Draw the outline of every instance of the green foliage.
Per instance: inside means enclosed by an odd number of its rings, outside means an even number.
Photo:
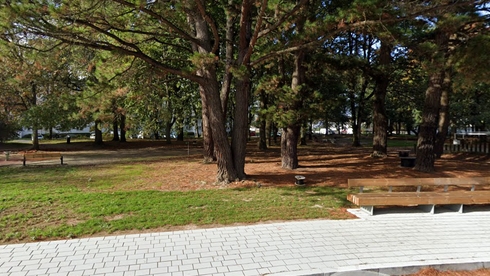
[[[3,142],[10,139],[15,138],[17,137],[17,133],[20,129],[20,127],[14,122],[8,120],[6,116],[2,116],[2,114],[0,114],[0,142]]]
[[[457,87],[463,89],[470,87],[475,83],[488,83],[490,80],[490,70],[488,70],[488,64],[490,64],[490,54],[486,49],[490,48],[490,36],[486,35],[480,35],[469,40],[455,55],[456,62],[455,67],[457,71],[456,82]]]

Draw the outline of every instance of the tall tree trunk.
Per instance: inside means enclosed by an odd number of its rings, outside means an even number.
[[[245,167],[245,161],[247,140],[249,131],[248,122],[248,107],[250,88],[250,83],[249,74],[247,73],[241,80],[237,80],[236,95],[236,101],[237,103],[235,107],[234,123],[232,137],[232,148],[235,167],[239,178],[243,180],[246,176],[244,169]]]
[[[208,124],[206,128],[208,131],[207,133],[203,131],[203,137],[207,134],[214,144],[214,151],[218,163],[217,182],[222,183],[228,183],[237,179],[238,177],[233,160],[234,160],[227,136],[225,125],[225,117],[222,110],[219,85],[218,84],[216,71],[214,62],[201,65],[197,73],[202,79],[200,86],[201,97],[203,109],[207,118]],[[202,17],[195,17],[196,37],[201,40],[209,43],[210,39],[208,33],[207,25],[205,21]],[[198,47],[199,53],[206,54],[210,54],[210,47],[206,48]],[[205,129],[204,122],[205,118],[203,116],[203,130]],[[207,150],[211,150],[210,146]]]
[[[438,72],[433,72],[430,76],[429,81],[429,85],[427,89],[422,117],[422,122],[420,126],[419,135],[417,144],[416,163],[414,169],[424,172],[434,172],[435,153],[434,148],[436,137],[436,130],[437,130],[439,110],[441,98],[441,86],[443,78],[443,71],[439,70]]]
[[[209,121],[209,125],[214,144],[218,166],[217,181],[221,183],[228,183],[238,179],[238,175],[235,168],[231,148],[228,141],[223,115],[221,109],[221,103],[219,95],[219,89],[216,77],[216,74],[214,70],[210,69],[211,70],[206,70],[205,75],[209,75],[211,77],[206,77],[207,81],[207,85],[204,86],[204,92],[207,104],[207,112]]]
[[[307,136],[307,128],[306,123],[303,123],[303,125],[300,130],[300,145],[304,146],[307,145],[307,140],[306,142]]]
[[[39,150],[40,148],[38,136],[38,129],[39,125],[36,120],[36,122],[33,124],[32,133],[32,139],[33,149],[35,150]],[[37,85],[33,82],[31,82],[31,101],[30,103],[32,107],[35,107],[37,104]]]
[[[250,79],[251,69],[249,63],[249,52],[252,35],[252,21],[251,12],[252,14],[253,1],[243,1],[241,11],[239,35],[238,56],[237,62],[239,65],[243,65],[245,71],[237,77],[235,90],[236,88],[236,103],[234,111],[234,120],[232,136],[232,149],[235,167],[237,174],[240,179],[244,179],[246,175],[244,170],[245,166],[245,161],[247,140],[249,132],[248,117],[249,96],[251,87]]]
[[[299,166],[297,149],[298,141],[299,136],[301,127],[298,125],[292,125],[282,129],[281,142],[281,152],[282,168],[291,169],[295,169]]]
[[[173,124],[172,122],[166,122],[165,127],[166,144],[171,144],[171,132]]]
[[[288,169],[296,169],[298,166],[298,158],[297,147],[302,123],[299,118],[295,118],[294,121],[290,122],[287,128],[283,128],[283,132],[281,138],[281,149],[282,167]],[[292,75],[291,90],[298,94],[304,94],[302,86],[304,83],[306,70],[303,66],[303,62],[305,57],[305,52],[302,50],[298,50],[295,55],[294,70]],[[303,103],[303,97],[299,95],[293,104],[293,110],[301,110]]]
[[[230,91],[233,74],[232,76],[231,69],[233,65],[234,55],[235,26],[234,22],[237,16],[235,11],[233,7],[234,5],[233,0],[228,0],[228,7],[226,11],[226,29],[225,52],[225,62],[226,62],[224,75],[223,76],[222,85],[220,94],[221,100],[221,104],[224,116],[226,117],[228,106],[228,102]]]
[[[362,122],[364,114],[364,108],[366,100],[370,97],[366,97],[367,89],[369,82],[367,75],[363,75],[362,83],[361,88],[359,93],[357,111],[355,107],[356,97],[352,92],[351,99],[351,110],[353,110],[352,115],[352,132],[353,130],[352,145],[354,147],[361,147],[361,132]],[[353,88],[356,86],[357,78],[353,84]]]
[[[449,113],[450,99],[452,80],[452,67],[450,59],[446,65],[442,87],[439,115],[438,130],[436,135],[435,152],[437,158],[441,158],[444,150],[444,145],[446,138],[448,134],[448,130],[450,121],[449,119],[450,117]]]
[[[118,119],[118,115],[116,114],[114,114],[113,123],[112,121],[113,133],[113,137],[112,141],[119,141],[119,132]]]
[[[420,125],[416,156],[416,163],[414,169],[423,172],[434,172],[436,133],[438,125],[438,119],[441,102],[442,87],[444,79],[446,61],[448,56],[448,37],[446,33],[439,30],[436,34],[436,43],[439,48],[438,50],[431,59],[429,81],[425,96],[424,107],[422,113],[422,121]]]
[[[286,128],[283,128],[283,132],[281,138],[281,150],[282,168],[291,169],[296,169],[298,166],[298,142],[303,121],[302,117],[297,115],[288,123]],[[303,106],[305,97],[305,89],[302,84],[305,84],[306,74],[306,69],[303,65],[306,55],[306,49],[302,49],[294,52],[294,65],[291,82],[291,91],[296,94],[291,105],[293,112],[301,113]],[[306,13],[308,9],[306,2],[305,8],[297,18],[295,23],[300,34],[303,30],[307,19]],[[296,1],[297,5],[300,1]]]
[[[208,114],[208,108],[204,88],[200,85],[199,90],[201,95],[202,107],[202,123],[203,145],[203,158],[205,163],[210,163],[216,161],[214,145]]]
[[[179,127],[177,130],[177,141],[184,141],[184,129],[183,127]]]
[[[385,157],[387,154],[387,142],[388,122],[386,112],[385,103],[387,90],[389,83],[389,78],[388,67],[391,63],[391,45],[387,44],[385,41],[381,40],[380,54],[379,57],[380,73],[375,76],[376,86],[375,85],[374,98],[373,123],[373,150],[372,157]]]
[[[113,133],[113,137],[112,141],[119,141],[119,130],[118,132],[119,117],[117,105],[115,98],[114,100],[113,98],[112,103],[113,120],[112,123]]]
[[[39,137],[38,139],[39,133],[39,131],[37,127],[35,125],[32,130],[32,138],[33,150],[40,150]]]
[[[94,144],[97,145],[102,145],[103,143],[102,135],[102,131],[100,130],[100,126],[101,122],[98,118],[96,121],[95,119],[95,124],[94,128],[95,132],[95,137]]]
[[[120,142],[127,142],[126,137],[126,118],[125,114],[121,114],[120,117]]]

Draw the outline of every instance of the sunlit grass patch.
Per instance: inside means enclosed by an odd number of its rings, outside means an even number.
[[[324,218],[346,218],[335,210],[347,205],[345,190],[329,187],[315,187],[309,188],[299,187],[265,188],[251,187],[236,189],[219,189],[188,191],[164,191],[152,188],[146,177],[155,173],[154,166],[141,163],[135,164],[70,167],[50,167],[0,168],[0,174],[5,177],[0,178],[0,241],[7,242],[69,238],[122,231],[149,229],[173,226],[196,225],[222,225],[238,223],[254,223],[266,221]]]

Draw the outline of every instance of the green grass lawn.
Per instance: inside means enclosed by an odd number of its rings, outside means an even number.
[[[237,189],[230,188],[181,192],[175,191],[161,191],[143,187],[131,188],[133,183],[140,183],[140,179],[152,169],[142,164],[136,164],[95,166],[65,167],[0,167],[0,243],[20,242],[51,239],[60,239],[112,233],[119,231],[147,229],[188,225],[204,226],[209,225],[226,225],[236,223],[255,223],[263,221],[326,218],[340,219],[348,216],[344,212],[339,212],[339,208],[350,205],[346,200],[347,190],[328,187],[247,188]]]

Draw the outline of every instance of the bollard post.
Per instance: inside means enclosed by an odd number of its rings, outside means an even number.
[[[61,165],[63,165],[63,156],[60,157]]]

